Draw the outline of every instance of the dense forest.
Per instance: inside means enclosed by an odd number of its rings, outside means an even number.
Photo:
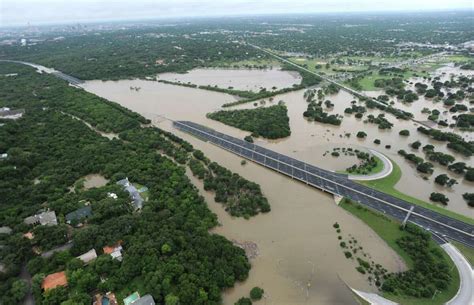
[[[261,136],[270,139],[274,139],[286,137],[291,134],[289,123],[289,118],[287,114],[287,109],[284,103],[267,107],[261,107],[254,109],[235,110],[225,111],[219,111],[207,114],[208,118],[219,121],[225,124],[244,130],[252,132],[253,136],[257,137]]]
[[[207,232],[218,223],[216,218],[185,174],[185,168],[178,163],[186,164],[197,155],[205,158],[188,143],[158,128],[139,127],[149,122],[142,117],[117,105],[70,86],[65,82],[47,74],[38,74],[31,68],[18,65],[1,63],[0,68],[0,106],[26,109],[23,117],[17,120],[3,120],[0,125],[0,153],[6,153],[7,157],[0,161],[0,223],[13,229],[10,234],[0,234],[0,261],[6,270],[0,274],[0,304],[17,304],[27,291],[25,282],[18,277],[22,265],[33,275],[32,286],[36,304],[48,305],[71,304],[91,304],[91,293],[113,291],[121,298],[137,290],[142,294],[151,293],[158,305],[167,300],[174,300],[180,304],[220,304],[222,290],[247,277],[250,265],[243,251],[221,236]],[[241,178],[237,186],[227,178],[230,172],[214,163],[202,164],[211,168],[218,182],[215,195],[250,187],[254,190],[245,198],[232,198],[233,205],[246,207],[249,201],[265,203],[265,207],[255,207],[261,212],[268,211],[269,207],[258,186]],[[150,195],[141,211],[133,212],[128,195],[116,182],[125,177],[148,188]],[[64,225],[64,215],[82,206],[85,202],[89,202],[93,213],[86,226],[75,228]],[[59,226],[29,226],[23,223],[23,218],[46,209],[54,210],[58,217]],[[69,285],[42,292],[40,285],[46,274],[65,270]],[[100,174],[111,181],[104,186],[90,189],[77,188],[71,193],[71,186],[90,173]],[[102,247],[114,244],[121,240],[123,248],[123,261],[119,262],[108,255],[103,255]],[[37,254],[62,244],[68,240],[72,243],[72,248],[46,258]],[[93,248],[98,252],[98,258],[86,266],[75,257]],[[110,140],[68,114],[86,121],[100,131],[112,131],[120,134],[120,138]],[[246,215],[256,215],[252,207],[247,207]],[[33,232],[33,240],[22,237],[29,231]],[[115,193],[118,198],[109,197],[109,193]]]

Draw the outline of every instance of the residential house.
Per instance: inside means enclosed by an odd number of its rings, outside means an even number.
[[[155,302],[153,298],[150,294],[145,295],[141,297],[139,296],[138,292],[134,292],[134,293],[124,299],[124,305],[155,305]]]
[[[87,206],[80,208],[70,213],[66,214],[65,219],[66,219],[66,223],[71,224],[71,223],[75,224],[80,222],[83,219],[90,217],[92,214],[92,210],[91,206]]]
[[[107,246],[103,247],[103,253],[105,254],[109,254],[111,255],[113,259],[118,259],[116,260],[121,261],[122,259],[122,253],[121,253],[123,249],[121,245],[121,241],[120,241],[115,245],[111,246]]]
[[[0,234],[10,234],[12,231],[13,230],[9,227],[7,226],[4,226],[0,227]]]
[[[56,273],[50,274],[44,278],[44,279],[41,286],[43,290],[47,291],[45,290],[53,289],[60,286],[67,286],[68,283],[65,271],[61,271]]]
[[[7,107],[4,107],[0,108],[0,118],[3,119],[16,119],[21,118],[25,111],[26,110],[22,109],[13,110]]]
[[[30,231],[28,232],[24,234],[23,233],[23,237],[24,237],[30,240],[34,239],[34,234]]]
[[[153,298],[150,294],[148,294],[141,297],[137,300],[131,303],[131,305],[155,305],[155,302]]]
[[[85,263],[83,264],[87,264],[92,261],[96,259],[97,258],[97,254],[95,249],[92,249],[87,252],[79,256],[76,257]]]
[[[40,223],[38,224],[45,225],[49,225],[49,226],[58,224],[57,221],[56,215],[54,211],[46,211],[48,212],[43,212],[39,214],[27,217],[24,219],[24,223],[28,225],[34,225]]]
[[[135,209],[142,209],[144,200],[143,199],[140,194],[140,193],[134,185],[129,182],[128,177],[126,178],[121,180],[116,183],[124,188],[124,190],[128,192],[130,197],[132,200],[132,204],[134,205]]]
[[[118,305],[115,294],[111,292],[108,292],[104,295],[100,294],[96,294],[94,297],[93,301],[93,305]]]

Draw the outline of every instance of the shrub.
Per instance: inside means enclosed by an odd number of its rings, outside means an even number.
[[[404,136],[409,136],[410,134],[409,130],[403,129],[405,130],[401,130],[399,133],[399,135]]]
[[[359,138],[366,138],[367,134],[365,132],[361,131],[359,131],[356,136]]]
[[[252,302],[250,298],[243,297],[239,299],[235,304],[236,305],[252,305]]]
[[[253,300],[259,300],[263,297],[264,291],[262,288],[258,287],[255,287],[251,289],[250,294],[250,298]]]
[[[430,200],[434,202],[438,202],[444,204],[442,205],[447,205],[449,201],[449,197],[448,199],[444,194],[440,193],[439,193],[434,192],[430,194]]]

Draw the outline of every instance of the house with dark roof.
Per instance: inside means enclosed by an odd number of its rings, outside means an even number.
[[[73,223],[78,223],[82,220],[91,216],[92,214],[92,210],[91,206],[86,206],[81,208],[80,208],[70,213],[66,214],[65,219],[66,219],[66,223],[70,224]]]
[[[144,200],[141,196],[140,193],[134,185],[129,182],[128,177],[126,178],[121,180],[116,183],[124,188],[124,190],[128,192],[130,197],[132,200],[132,204],[134,205],[135,209],[142,209]]]

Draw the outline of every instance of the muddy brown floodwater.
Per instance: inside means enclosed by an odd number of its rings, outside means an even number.
[[[90,174],[84,177],[84,187],[85,189],[96,188],[104,186],[109,182],[109,180],[99,174]]]
[[[374,261],[379,262],[390,271],[404,270],[404,265],[398,256],[368,227],[335,204],[333,198],[321,192],[251,162],[242,167],[240,157],[174,129],[170,120],[190,120],[242,139],[248,133],[206,118],[206,113],[219,110],[222,104],[237,100],[236,98],[225,94],[141,80],[123,80],[119,81],[90,81],[82,85],[86,90],[118,103],[151,119],[154,124],[183,138],[202,151],[211,159],[250,180],[260,184],[272,207],[272,212],[247,220],[230,217],[218,203],[214,202],[213,195],[203,190],[202,183],[188,173],[191,179],[209,204],[210,209],[217,214],[221,225],[212,231],[240,243],[251,242],[258,246],[258,256],[253,259],[249,279],[224,293],[224,304],[232,305],[239,297],[247,296],[252,286],[264,287],[267,297],[265,304],[285,305],[290,304],[351,304],[355,303],[344,282],[359,290],[376,291],[355,269],[355,264],[345,258],[332,225],[337,221],[341,224],[343,235],[352,234],[372,256]],[[302,115],[308,105],[303,97],[304,91],[295,91],[276,97],[273,102],[266,101],[265,107],[283,100],[288,107],[288,114],[290,118],[291,136],[274,142],[258,138],[255,143],[329,170],[342,170],[351,164],[348,158],[335,158],[325,153],[335,147],[371,148],[382,152],[398,164],[402,171],[402,177],[396,186],[400,191],[427,201],[430,193],[436,191],[445,193],[450,199],[448,209],[474,218],[474,210],[469,208],[462,198],[462,194],[472,190],[473,184],[462,181],[462,177],[448,173],[460,182],[451,189],[442,188],[432,182],[439,173],[447,173],[446,168],[435,164],[434,173],[426,182],[416,169],[396,153],[400,148],[410,152],[409,143],[420,140],[423,145],[431,143],[440,151],[454,155],[458,161],[463,161],[472,166],[472,160],[447,149],[445,143],[436,142],[417,132],[417,123],[396,119],[390,115],[386,116],[395,126],[390,130],[381,131],[375,126],[343,113],[354,98],[345,91],[326,97],[336,105],[330,112],[344,115],[341,126],[326,125],[305,120]],[[246,83],[257,88],[267,85],[258,75],[246,78]],[[187,74],[188,82],[199,83],[201,75]],[[369,134],[364,141],[354,136],[360,129]],[[403,138],[397,134],[401,129],[408,129],[411,135]],[[234,109],[254,108],[253,103],[235,106]],[[373,139],[381,139],[382,145],[373,144]],[[378,115],[379,110],[369,110],[373,115]],[[129,89],[131,87],[141,87],[139,91]],[[345,137],[345,133],[351,133],[351,137]],[[421,151],[415,154],[425,157]],[[389,150],[384,145],[392,145]]]
[[[300,84],[302,79],[299,73],[290,71],[283,71],[279,68],[275,67],[271,69],[226,69],[220,68],[194,69],[185,74],[179,73],[167,73],[159,74],[158,79],[176,82],[187,83],[189,82],[198,85],[206,85],[217,86],[226,89],[230,87],[239,90],[260,91],[261,87],[271,91],[274,86],[277,89],[290,87],[294,84]]]
[[[230,217],[219,204],[213,200],[213,195],[204,191],[201,182],[188,175],[206,199],[211,210],[216,213],[222,225],[212,231],[239,242],[254,242],[258,245],[259,256],[251,260],[252,266],[248,280],[225,292],[223,296],[225,305],[231,305],[242,296],[247,296],[252,287],[257,286],[264,288],[267,296],[266,304],[284,305],[293,304],[356,304],[343,281],[355,288],[367,291],[374,291],[363,276],[356,271],[354,262],[345,258],[333,227],[334,222],[340,222],[344,236],[351,233],[365,249],[369,249],[373,259],[392,271],[403,270],[404,266],[399,257],[369,228],[360,221],[336,205],[332,197],[289,178],[250,162],[242,167],[240,158],[209,143],[204,142],[173,128],[171,122],[161,116],[176,120],[190,120],[209,126],[241,138],[248,133],[207,119],[206,113],[217,110],[224,103],[236,100],[231,96],[218,93],[140,80],[113,81],[91,81],[82,85],[86,90],[118,103],[149,118],[159,127],[177,134],[205,153],[209,158],[250,180],[260,184],[272,207],[272,212],[247,220]],[[259,140],[260,144],[313,161],[319,159],[327,148],[324,136],[310,138],[310,134],[319,134],[315,124],[310,124],[302,119],[302,107],[306,105],[302,98],[303,92],[295,92],[281,97],[290,105],[295,104],[295,109],[290,107],[291,122],[295,122],[306,134],[295,132],[290,138],[276,143]],[[138,91],[130,90],[130,86],[142,88]],[[302,140],[313,145],[297,144]]]

